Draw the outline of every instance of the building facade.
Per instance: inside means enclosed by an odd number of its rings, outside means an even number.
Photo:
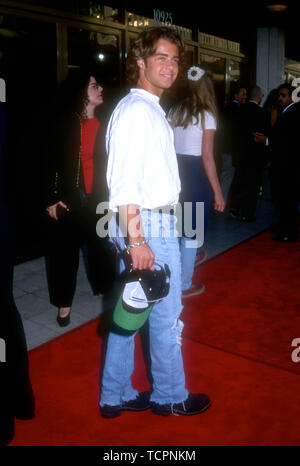
[[[42,160],[40,148],[42,142],[43,126],[47,124],[47,112],[58,84],[74,69],[86,64],[96,64],[103,77],[104,96],[106,101],[115,99],[126,87],[125,72],[125,65],[131,42],[143,28],[163,24],[175,29],[181,34],[185,41],[187,53],[186,66],[198,64],[211,72],[220,106],[228,102],[232,83],[240,79],[248,85],[256,82],[261,85],[266,95],[274,81],[290,80],[300,76],[300,65],[296,62],[284,61],[284,48],[278,32],[277,37],[281,42],[282,51],[278,63],[270,62],[272,55],[278,59],[272,47],[263,54],[257,49],[256,58],[238,42],[226,39],[200,30],[196,27],[189,28],[180,24],[180,19],[175,19],[172,11],[165,11],[158,8],[148,8],[144,14],[121,7],[106,6],[96,1],[75,0],[71,1],[45,0],[24,2],[1,0],[0,8],[0,77],[6,81],[6,98],[10,115],[13,115],[13,123],[16,136],[13,140],[11,152],[15,158],[13,162],[17,168],[15,183],[18,189],[16,202],[20,212],[28,212],[20,217],[18,230],[20,249],[20,261],[26,254],[23,249],[29,244],[38,244],[42,233],[36,226],[42,207],[39,201],[42,188]],[[265,78],[265,65],[267,57],[271,75],[276,68],[276,80],[261,83],[259,78]],[[257,43],[261,42],[261,48],[269,41],[268,31],[257,31]]]

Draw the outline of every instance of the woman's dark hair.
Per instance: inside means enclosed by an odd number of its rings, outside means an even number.
[[[179,55],[179,63],[181,64],[184,59],[184,46],[183,41],[178,33],[167,27],[156,27],[143,30],[132,44],[130,54],[127,61],[127,79],[130,83],[135,84],[137,83],[139,76],[139,69],[137,63],[138,59],[142,58],[142,59],[146,60],[155,53],[157,43],[159,39],[164,39],[174,44],[178,47]]]
[[[70,70],[67,77],[60,85],[58,89],[56,101],[56,105],[59,110],[58,111],[63,114],[71,114],[76,113],[80,115],[84,114],[85,106],[88,101],[87,90],[91,75],[99,82],[97,78],[99,73],[96,69],[79,68],[81,69],[76,69]]]
[[[267,97],[263,106],[265,109],[270,110],[270,109],[275,107],[276,109],[278,106],[278,94],[279,96],[278,88],[275,88],[270,91]]]

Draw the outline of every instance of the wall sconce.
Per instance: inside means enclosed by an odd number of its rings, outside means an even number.
[[[274,11],[279,12],[283,11],[287,9],[287,4],[283,1],[270,1],[269,3],[268,1],[267,7],[270,11]]]

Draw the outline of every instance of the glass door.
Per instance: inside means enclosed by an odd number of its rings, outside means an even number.
[[[225,101],[225,97],[226,91],[225,93],[226,73],[226,60],[224,57],[205,54],[201,52],[200,58],[201,61],[200,64],[202,68],[210,72],[214,83],[216,95],[218,100],[219,108],[223,107]]]
[[[84,66],[96,68],[100,75],[104,90],[104,99],[109,100],[114,99],[116,94],[120,92],[122,66],[121,41],[121,31],[113,29],[105,28],[86,29],[78,27],[68,27],[68,73],[72,73],[72,70]]]
[[[230,89],[233,83],[239,81],[243,82],[247,87],[249,84],[249,72],[248,68],[247,63],[230,58],[229,61],[229,65],[228,69],[229,75],[229,96],[230,94]]]

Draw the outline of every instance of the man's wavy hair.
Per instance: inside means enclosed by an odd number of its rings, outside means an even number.
[[[132,44],[130,53],[127,62],[127,79],[130,84],[134,86],[137,82],[139,77],[139,68],[136,61],[141,58],[145,60],[156,52],[156,46],[159,39],[164,39],[174,44],[178,47],[179,55],[179,64],[184,63],[184,45],[183,41],[178,33],[167,27],[154,27],[142,31],[137,38]]]

